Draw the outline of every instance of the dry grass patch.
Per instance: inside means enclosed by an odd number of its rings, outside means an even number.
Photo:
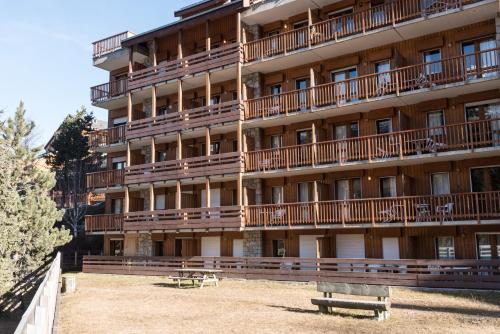
[[[317,312],[317,308],[310,303],[310,298],[319,296],[314,284],[301,284],[255,281],[223,280],[219,288],[208,286],[202,289],[185,288],[179,289],[166,278],[156,277],[77,274],[77,293],[62,296],[58,333],[198,333],[202,331],[208,333],[337,333],[371,333],[375,332],[400,333],[497,333],[500,326],[500,292],[453,292],[421,291],[406,289],[393,289],[391,317],[388,321],[378,322],[369,318],[374,312],[342,310],[339,315],[324,315]]]

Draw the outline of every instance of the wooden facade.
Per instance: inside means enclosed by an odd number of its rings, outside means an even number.
[[[490,0],[449,0],[427,5],[420,1],[379,1],[355,0],[332,1],[324,7],[307,8],[291,16],[283,11],[272,17],[257,14],[269,5],[256,1],[213,1],[193,5],[176,13],[180,21],[127,39],[117,36],[96,43],[95,59],[116,51],[117,39],[122,38],[121,49],[129,52],[116,66],[109,59],[109,83],[91,88],[93,104],[109,109],[108,129],[90,134],[90,146],[107,153],[107,170],[87,175],[87,188],[105,193],[105,215],[86,218],[86,232],[104,235],[104,255],[178,257],[214,256],[315,257],[310,252],[315,246],[317,258],[345,258],[344,238],[357,238],[359,256],[369,259],[388,259],[388,246],[401,259],[443,259],[443,251],[449,259],[495,259],[500,257],[500,59],[495,8]],[[437,20],[450,20],[447,26]]]

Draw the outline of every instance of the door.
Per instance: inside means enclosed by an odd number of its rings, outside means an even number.
[[[294,30],[296,30],[295,32],[295,36],[296,48],[302,48],[306,46],[307,46],[307,34],[306,29],[301,29],[308,26],[308,22],[306,21],[301,21],[303,22],[295,23],[293,26]]]
[[[298,202],[303,203],[302,206],[301,210],[302,216],[302,220],[304,223],[308,223],[308,221],[311,216],[309,213],[309,209],[310,207],[308,203],[310,201],[309,194],[309,183],[307,182],[301,182],[303,183],[298,183]]]
[[[344,140],[348,137],[347,130],[347,125],[338,125],[336,126],[335,127],[335,139],[339,141],[337,145],[338,145],[338,152],[335,152],[339,155],[338,161],[342,163],[346,161],[347,159],[348,154],[347,150],[348,146],[347,141],[342,141],[340,140]]]
[[[210,207],[211,207],[215,208],[220,207],[220,188],[213,188],[215,189],[210,189]],[[201,199],[202,207],[207,207],[206,191],[204,188],[201,192]]]
[[[399,239],[396,237],[386,237],[382,238],[382,247],[383,259],[390,260],[398,260],[400,259],[399,246]]]
[[[165,205],[165,194],[160,194],[162,195],[156,195],[155,198],[155,207],[154,205],[155,210],[165,210],[166,206]]]
[[[233,249],[232,256],[235,257],[243,257],[244,255],[244,246],[243,239],[233,239]]]
[[[202,237],[201,240],[201,256],[210,257],[219,257],[220,255],[220,239],[219,235],[214,237]]]

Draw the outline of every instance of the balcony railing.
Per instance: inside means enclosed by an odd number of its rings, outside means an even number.
[[[89,199],[89,194],[85,193],[79,194],[68,194],[64,195],[62,191],[52,191],[50,195],[52,199],[56,204],[57,208],[73,208],[79,205],[86,205]]]
[[[217,154],[207,156],[196,157],[177,160],[172,160],[154,163],[126,167],[125,176],[125,184],[134,184],[146,182],[151,182],[185,178],[192,178],[216,175],[220,175],[233,174],[243,172],[243,155],[237,152]]]
[[[114,170],[109,170],[91,173],[86,174],[86,181],[87,189],[93,189],[113,187],[120,186],[124,184],[124,169],[116,169]]]
[[[421,223],[435,223],[439,224],[463,221],[472,221],[479,224],[482,220],[500,220],[500,191],[487,192],[464,193],[441,195],[409,196],[386,198],[361,199],[295,203],[249,206],[245,208],[246,228],[256,227],[261,228],[308,226],[320,228],[326,225],[338,225],[342,227],[351,227],[361,224],[376,226],[380,224],[389,224],[401,223],[408,226],[417,226]]]
[[[83,273],[95,273],[153,275],[167,276],[171,274],[176,274],[176,268],[217,268],[222,270],[222,276],[227,277],[249,279],[269,279],[295,281],[350,282],[373,284],[373,283],[397,286],[432,287],[452,288],[500,289],[499,272],[500,260],[482,260],[468,259],[446,260],[412,259],[393,260],[375,259],[309,258],[277,257],[137,257],[107,256],[83,256]]]
[[[137,212],[133,212],[125,214],[124,225],[124,231],[161,230],[196,229],[207,229],[214,228],[219,229],[223,228],[238,229],[243,228],[243,207],[239,206],[226,206],[224,207],[202,208],[192,208],[150,211]]]
[[[341,107],[346,104],[358,103],[370,99],[376,99],[387,95],[396,94],[427,88],[434,88],[441,85],[456,83],[462,83],[481,78],[498,78],[500,67],[499,48],[479,52],[431,62],[399,68],[385,72],[371,74],[343,81],[329,83],[307,88],[249,100],[245,101],[245,119],[262,118],[289,114],[329,106]]]
[[[402,159],[408,156],[416,156],[424,154],[475,149],[487,147],[500,147],[500,119],[488,119],[438,127],[410,130],[377,135],[367,136],[320,142],[312,144],[297,145],[263,150],[245,153],[245,172],[268,171],[318,165],[341,165],[358,161],[368,162],[381,161],[392,158]]]
[[[85,216],[85,231],[88,233],[101,232],[105,233],[110,232],[121,232],[123,229],[123,215],[119,214],[106,214],[102,215],[93,215]]]
[[[110,99],[115,97],[122,96],[127,92],[127,78],[123,78],[118,80],[117,80],[106,83],[92,87],[91,88],[91,99],[92,103],[104,102]]]
[[[242,60],[242,48],[240,44],[236,43],[232,43],[224,46],[185,57],[181,59],[170,61],[165,63],[139,70],[129,74],[129,79],[128,86],[131,90],[170,80],[181,78],[187,75],[191,75],[202,72],[236,63]]]
[[[115,144],[121,144],[125,142],[125,125],[121,125],[115,127],[99,130],[94,131],[89,134],[89,146],[93,148],[103,147],[108,146]]]
[[[121,48],[121,41],[125,39],[134,35],[133,33],[126,31],[127,32],[120,33],[103,39],[92,43],[93,47],[93,58],[97,58]]]
[[[367,32],[433,14],[461,8],[465,5],[482,1],[480,0],[455,0],[433,1],[411,0],[396,0],[349,14],[316,23],[310,26],[285,32],[280,34],[249,42],[244,45],[244,62],[251,62],[257,60],[287,53],[304,48],[359,35],[363,35]]]
[[[152,136],[202,127],[211,126],[237,121],[243,118],[243,104],[239,101],[231,101],[213,105],[200,107],[194,109],[190,109],[179,112],[168,113],[160,116],[133,121],[128,124],[126,134],[127,138],[131,139],[149,136]]]

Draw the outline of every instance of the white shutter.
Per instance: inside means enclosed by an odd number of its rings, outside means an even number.
[[[233,239],[233,257],[242,257],[244,256],[243,245],[243,239]]]
[[[299,238],[299,256],[302,258],[316,258],[317,256],[317,239],[321,237],[322,236],[312,235],[300,235]]]
[[[383,259],[392,260],[396,260],[400,259],[399,246],[399,240],[397,237],[393,237],[389,238],[385,237],[387,238],[382,238],[383,254]]]
[[[165,210],[165,194],[155,195],[155,210]]]
[[[202,237],[201,240],[201,255],[204,256],[216,256],[214,257],[220,256],[220,237],[216,236],[217,237]]]
[[[365,258],[365,251],[364,234],[336,234],[336,254],[337,258]]]

